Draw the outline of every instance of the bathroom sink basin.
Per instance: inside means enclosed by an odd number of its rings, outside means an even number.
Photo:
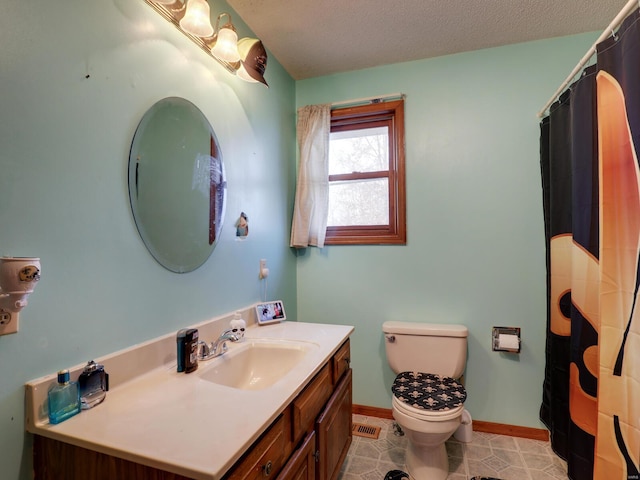
[[[269,387],[285,376],[313,349],[318,348],[316,344],[308,342],[246,339],[243,343],[232,345],[227,353],[212,360],[209,365],[204,364],[200,378],[213,383],[242,390],[261,390]]]

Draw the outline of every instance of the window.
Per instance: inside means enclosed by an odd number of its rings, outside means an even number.
[[[405,205],[404,113],[404,100],[399,100],[332,110],[329,159],[329,214],[325,243],[330,245],[343,244],[406,244]]]

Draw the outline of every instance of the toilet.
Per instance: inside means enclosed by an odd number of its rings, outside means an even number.
[[[444,480],[448,475],[448,459],[444,442],[460,427],[467,392],[458,380],[463,373],[466,365],[468,328],[462,325],[452,325],[388,321],[383,324],[386,355],[390,367],[397,375],[392,387],[392,412],[395,420],[407,436],[409,445],[406,457],[406,464],[409,475],[416,480]]]

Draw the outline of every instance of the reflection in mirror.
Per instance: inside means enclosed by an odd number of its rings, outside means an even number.
[[[195,105],[183,98],[171,97],[158,101],[144,115],[134,135],[129,160],[129,193],[132,212],[141,237],[152,256],[167,269],[179,273],[189,272],[201,266],[211,254],[219,237],[223,225],[226,195],[226,180],[221,151],[214,132],[207,119]]]

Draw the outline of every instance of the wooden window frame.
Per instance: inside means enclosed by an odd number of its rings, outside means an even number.
[[[371,178],[389,178],[389,225],[357,226],[327,226],[325,245],[406,245],[405,153],[404,100],[397,100],[358,106],[334,109],[331,113],[331,132],[345,131],[380,126],[389,126],[389,169],[384,171],[333,175],[329,175],[329,182]]]

